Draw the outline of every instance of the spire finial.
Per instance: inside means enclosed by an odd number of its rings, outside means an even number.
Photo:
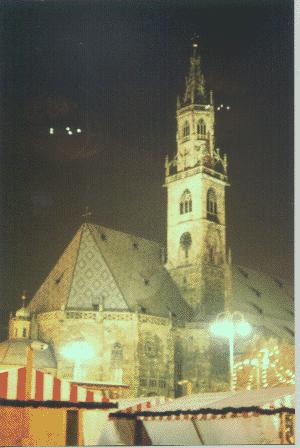
[[[24,289],[21,296],[22,304],[23,308],[25,308],[25,302],[27,298],[26,296],[26,292]]]
[[[195,54],[198,47],[199,35],[195,33],[194,33],[191,39],[193,51],[193,55]]]
[[[81,215],[85,222],[88,222],[90,217],[92,216],[92,212],[90,211],[89,206],[86,206],[85,209],[85,213],[84,213]]]

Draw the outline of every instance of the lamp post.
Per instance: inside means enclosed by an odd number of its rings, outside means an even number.
[[[26,353],[26,374],[25,393],[25,397],[26,401],[31,399],[32,379],[33,369],[33,364],[34,352],[37,351],[43,351],[47,349],[48,348],[48,344],[38,341],[33,341],[27,346]]]
[[[230,390],[234,390],[233,382],[234,364],[234,349],[235,335],[238,335],[244,337],[248,336],[252,330],[251,326],[245,319],[241,312],[236,311],[232,313],[228,312],[223,312],[217,315],[216,319],[210,326],[210,330],[214,335],[223,337],[228,338],[229,344],[229,356],[230,378]]]

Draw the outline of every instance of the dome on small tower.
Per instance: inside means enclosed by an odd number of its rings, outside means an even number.
[[[21,308],[16,311],[15,316],[10,318],[9,325],[9,339],[26,339],[30,337],[31,317],[29,310],[25,306],[26,296],[24,292],[21,297],[23,304]]]
[[[26,319],[30,319],[30,312],[26,309],[25,304],[26,296],[24,292],[21,297],[21,299],[23,302],[23,304],[21,308],[17,310],[15,314],[16,318]]]

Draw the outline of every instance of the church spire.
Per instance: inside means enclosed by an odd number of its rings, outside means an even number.
[[[194,104],[205,104],[206,100],[205,80],[201,70],[200,61],[200,57],[198,53],[198,43],[194,37],[192,40],[192,55],[190,59],[190,68],[189,73],[186,79],[186,84],[185,93],[183,99],[183,106]]]

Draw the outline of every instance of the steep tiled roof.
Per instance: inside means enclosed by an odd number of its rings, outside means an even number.
[[[192,313],[188,305],[182,300],[179,292],[161,261],[161,248],[159,244],[139,237],[92,224],[84,224],[77,233],[30,303],[29,308],[31,312],[38,312],[59,310],[63,307],[71,309],[92,309],[95,304],[102,304],[104,309],[140,311],[151,314],[167,317],[171,313],[182,320],[190,320]]]
[[[250,323],[258,327],[264,327],[264,333],[273,336],[277,336],[292,342],[294,339],[294,301],[292,291],[290,291],[288,285],[280,279],[273,278],[263,273],[255,271],[251,269],[239,266],[233,266],[232,270],[233,290],[233,295],[232,308],[241,311]]]
[[[158,243],[118,231],[92,224],[83,224],[34,297],[29,305],[30,312],[39,312],[59,310],[63,307],[69,309],[93,309],[94,305],[102,305],[104,310],[131,310],[166,317],[171,313],[180,320],[197,321],[201,316],[194,316],[190,307],[182,298],[179,291],[163,265],[161,247]],[[252,325],[263,329],[264,334],[280,337],[292,342],[294,338],[294,307],[292,294],[282,281],[241,266],[232,266],[233,291],[232,310],[239,310]]]

